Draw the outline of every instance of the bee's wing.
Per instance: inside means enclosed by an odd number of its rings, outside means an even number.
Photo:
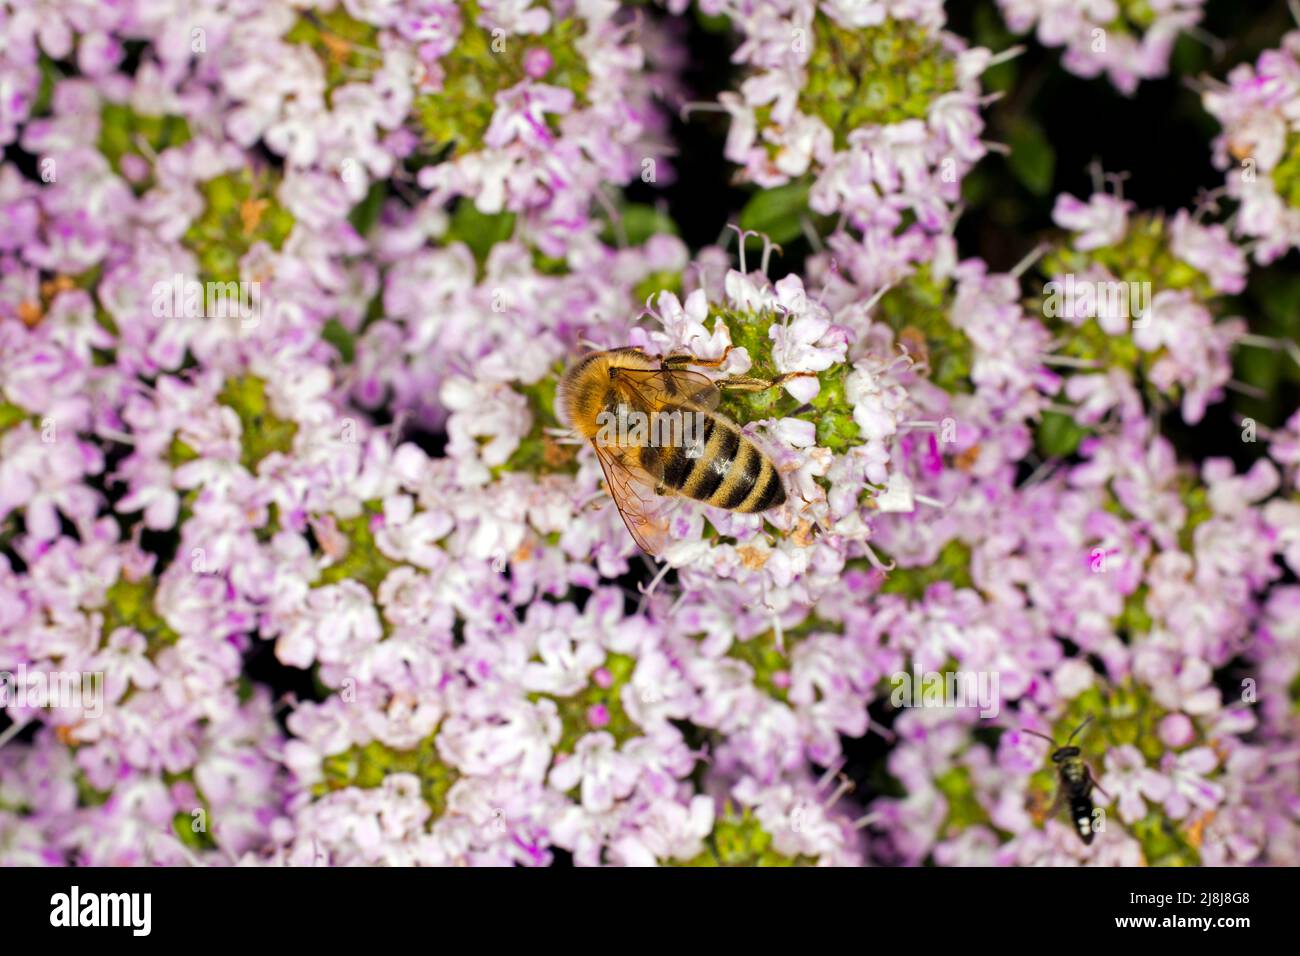
[[[655,410],[666,404],[671,405],[691,404],[708,411],[716,410],[720,401],[720,393],[715,383],[702,373],[681,369],[634,369],[620,368],[618,373],[634,396],[647,410]]]
[[[648,513],[647,502],[654,497],[651,476],[643,470],[627,465],[617,450],[591,442],[603,470],[607,487],[624,522],[639,547],[650,556],[657,556],[667,543],[667,530]]]

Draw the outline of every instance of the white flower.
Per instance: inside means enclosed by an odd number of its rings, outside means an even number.
[[[1074,248],[1080,251],[1086,251],[1114,244],[1122,238],[1127,228],[1127,216],[1132,204],[1103,193],[1094,193],[1086,204],[1070,194],[1062,194],[1057,197],[1052,216],[1056,224],[1078,234],[1073,241]]]
[[[579,787],[582,806],[590,812],[601,813],[609,811],[616,801],[630,794],[639,776],[636,763],[618,751],[613,736],[603,731],[586,734],[578,740],[571,756],[556,765],[549,775],[550,784],[563,792]]]
[[[447,425],[448,441],[447,452],[464,466],[462,477],[467,484],[483,484],[488,480],[488,468],[504,465],[516,449],[532,424],[532,416],[525,397],[507,385],[476,381],[455,375],[444,382],[440,395],[442,401],[451,412]]]
[[[845,395],[854,408],[854,418],[864,438],[868,440],[881,440],[893,436],[897,431],[902,407],[907,400],[906,390],[898,384],[891,384],[885,380],[877,363],[866,361],[859,361],[845,381]]]
[[[873,500],[879,510],[883,512],[894,512],[909,513],[915,510],[915,503],[911,481],[898,471],[890,475],[885,490],[877,494]]]

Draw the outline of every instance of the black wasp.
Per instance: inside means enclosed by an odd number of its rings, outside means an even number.
[[[1110,796],[1096,781],[1092,769],[1082,757],[1080,747],[1072,745],[1073,739],[1094,719],[1090,716],[1071,733],[1064,746],[1057,747],[1050,758],[1057,765],[1058,789],[1052,805],[1047,814],[1048,819],[1059,810],[1062,804],[1068,800],[1071,818],[1082,841],[1089,845],[1098,831],[1093,825],[1094,803],[1090,793],[1094,787],[1110,801]],[[1030,730],[1022,731],[1047,740],[1056,747],[1055,741],[1043,734]]]

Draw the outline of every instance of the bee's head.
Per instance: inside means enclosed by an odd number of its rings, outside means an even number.
[[[1052,755],[1053,762],[1058,763],[1068,759],[1080,756],[1080,748],[1076,746],[1059,747]]]

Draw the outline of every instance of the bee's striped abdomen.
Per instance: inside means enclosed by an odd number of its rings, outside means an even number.
[[[663,484],[674,491],[716,507],[744,512],[761,512],[784,503],[785,493],[775,466],[729,419],[701,411],[702,430],[693,448],[690,444],[654,449],[654,455],[663,465]],[[693,449],[700,452],[692,457]]]

